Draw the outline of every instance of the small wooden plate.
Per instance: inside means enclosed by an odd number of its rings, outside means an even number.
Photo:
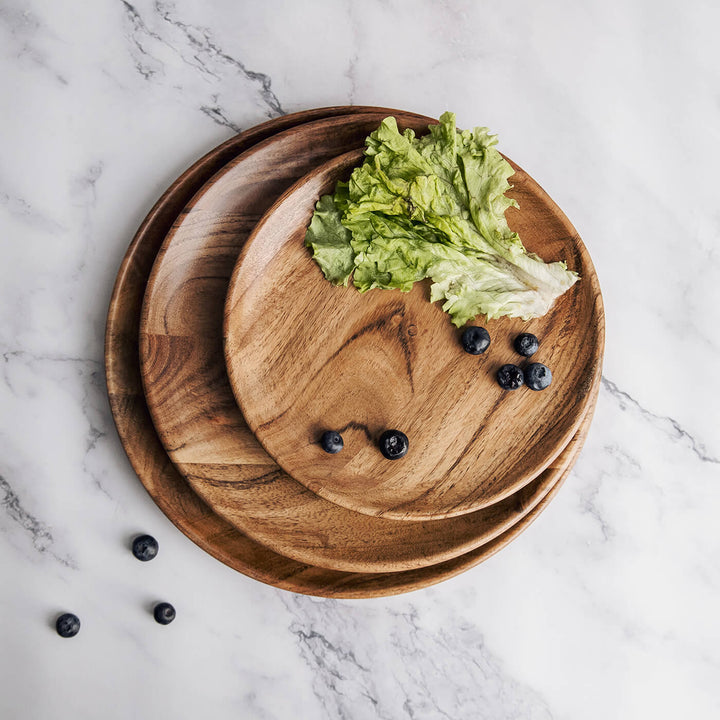
[[[474,515],[448,522],[408,523],[360,515],[320,498],[283,472],[263,450],[240,414],[227,379],[222,352],[222,318],[227,284],[239,250],[261,212],[271,205],[278,192],[279,177],[289,186],[293,173],[300,175],[343,146],[358,145],[383,117],[385,113],[311,122],[278,135],[248,151],[217,174],[189,204],[168,235],[157,258],[146,291],[141,328],[140,360],[148,405],[161,440],[178,469],[207,503],[243,532],[280,553],[298,561],[342,571],[365,572],[401,571],[441,562],[491,540],[532,509],[554,483],[565,467],[562,460],[523,492]],[[424,129],[429,120],[395,114],[407,123]]]
[[[354,287],[337,287],[326,281],[303,241],[317,198],[333,190],[362,160],[362,152],[350,152],[311,172],[280,199],[255,227],[239,258],[228,292],[225,323],[225,352],[230,381],[247,423],[268,452],[289,475],[320,496],[355,511],[389,518],[422,520],[450,517],[487,507],[517,492],[550,464],[577,430],[599,377],[604,323],[598,282],[590,257],[568,219],[533,180],[518,166],[510,182],[520,210],[508,210],[508,220],[530,250],[548,261],[564,259],[582,277],[544,317],[527,322],[508,318],[484,322],[493,340],[488,351],[479,357],[463,352],[458,331],[438,303],[429,303],[429,286],[418,282],[410,293],[377,289],[361,295]],[[512,349],[513,338],[525,330],[537,335],[542,345],[530,362],[543,362],[553,370],[553,385],[543,392],[501,390],[494,376],[501,365],[525,360]],[[404,431],[409,438],[410,452],[401,460],[386,460],[377,448],[380,434],[391,427]],[[323,430],[339,430],[346,444],[339,454],[326,454],[318,443]]]
[[[386,596],[411,591],[437,583],[461,573],[486,559],[510,542],[528,527],[555,495],[570,471],[569,467],[537,507],[522,520],[493,541],[467,554],[436,566],[401,573],[367,574],[337,572],[305,565],[279,555],[247,537],[215,513],[196,495],[171,463],[154,429],[143,394],[138,357],[140,310],[149,274],[159,248],[177,215],[199,188],[230,159],[263,138],[292,125],[326,115],[360,112],[365,108],[327,108],[278,118],[234,137],[199,160],[171,185],[148,214],[131,243],[120,267],[108,312],[105,349],[107,386],[111,408],[120,438],[136,473],[150,495],[166,515],[185,535],[215,558],[247,576],[276,587],[304,594],[337,598],[361,598]],[[567,448],[572,464],[581,448],[591,421],[589,412],[581,429]]]

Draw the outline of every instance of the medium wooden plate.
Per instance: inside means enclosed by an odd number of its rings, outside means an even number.
[[[429,284],[417,283],[411,292],[376,290],[361,295],[354,287],[337,287],[326,281],[303,241],[317,198],[333,190],[363,159],[360,151],[334,159],[308,175],[274,205],[253,231],[240,256],[230,284],[226,308],[225,335],[226,364],[235,394],[248,424],[267,451],[289,475],[322,497],[355,511],[388,518],[422,520],[452,517],[493,505],[518,491],[551,464],[578,428],[599,378],[605,326],[598,282],[589,254],[568,219],[529,175],[515,165],[511,193],[520,208],[508,210],[508,221],[530,250],[547,260],[563,260],[582,277],[545,316],[528,322],[507,318],[484,322],[493,340],[488,351],[479,357],[463,352],[459,333],[439,304],[429,302]],[[542,342],[532,361],[548,364],[553,374],[553,385],[544,392],[501,390],[494,376],[501,365],[524,360],[511,347],[519,332],[533,332]],[[411,445],[406,457],[392,462],[383,457],[376,444],[382,432],[393,427],[404,431]],[[318,439],[326,429],[341,431],[346,447],[338,454],[324,453]]]
[[[564,458],[524,491],[479,513],[449,522],[407,523],[357,514],[324,500],[285,474],[260,447],[237,407],[225,371],[222,346],[222,319],[227,284],[239,250],[262,211],[271,205],[278,192],[278,172],[288,185],[293,172],[300,174],[344,145],[357,145],[382,120],[383,114],[348,117],[310,123],[280,134],[248,151],[217,174],[185,209],[164,241],[148,283],[141,323],[140,359],[147,400],[158,433],[173,462],[202,499],[239,529],[277,552],[302,562],[344,571],[363,572],[401,571],[440,562],[483,544],[507,529],[534,506],[552,486],[564,468]],[[429,119],[412,119],[416,128],[425,127]],[[287,157],[293,157],[293,167],[287,167]]]
[[[378,597],[411,591],[437,583],[468,570],[494,554],[526,529],[554,497],[571,468],[566,470],[552,489],[531,513],[495,540],[467,554],[437,566],[399,573],[363,574],[330,571],[298,563],[275,553],[244,535],[216,514],[190,488],[171,463],[153,427],[142,389],[138,358],[138,342],[140,311],[148,277],[158,249],[177,215],[203,183],[231,158],[259,140],[281,129],[314,117],[351,111],[358,112],[363,108],[329,108],[278,118],[235,137],[209,153],[187,170],[161,197],[145,219],[131,243],[120,267],[108,312],[105,353],[107,386],[111,408],[120,438],[136,473],[150,495],[166,515],[183,533],[215,558],[251,578],[286,590],[323,597],[346,598]],[[591,419],[589,413],[582,428],[568,447],[574,461],[583,444]]]

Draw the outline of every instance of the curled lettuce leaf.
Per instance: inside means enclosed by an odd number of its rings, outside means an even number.
[[[306,235],[306,244],[329,281],[347,286],[350,278],[361,293],[374,288],[408,290],[419,280],[431,278],[431,301],[441,301],[457,327],[484,313],[489,319],[507,316],[528,319],[546,314],[556,299],[579,279],[563,262],[545,263],[540,257],[526,251],[517,233],[510,231],[504,212],[517,203],[506,195],[513,169],[496,149],[497,138],[484,127],[457,132],[454,113],[445,113],[427,135],[417,138],[411,129],[400,133],[394,118],[387,118],[366,140],[365,160],[346,183],[338,183],[334,195],[320,198]]]

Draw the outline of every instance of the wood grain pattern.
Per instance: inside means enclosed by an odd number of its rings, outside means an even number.
[[[276,187],[275,166],[287,175],[286,158],[291,155],[298,170],[303,153],[308,167],[314,167],[318,153],[327,153],[349,141],[339,130],[352,128],[356,144],[380,121],[382,116],[311,124],[277,136],[238,159],[208,185],[179,218],[159,254],[148,285],[141,328],[141,362],[149,406],[162,441],[173,461],[201,497],[242,531],[276,551],[303,562],[338,570],[360,572],[401,571],[440,562],[490,541],[532,509],[554,483],[565,467],[562,458],[523,492],[494,507],[451,522],[406,523],[357,515],[322,499],[282,472],[256,441],[237,408],[226,376],[222,351],[222,314],[228,279],[236,257],[257,216],[261,203],[271,204]],[[312,141],[331,126],[335,140],[326,147]]]
[[[568,219],[531,178],[517,166],[511,181],[519,208],[508,212],[508,219],[530,250],[549,260],[564,259],[583,279],[557,301],[548,315],[528,322],[509,318],[483,322],[492,336],[491,347],[480,357],[463,352],[459,333],[438,303],[429,303],[429,284],[418,282],[410,293],[377,289],[361,295],[354,287],[337,287],[326,281],[303,242],[316,201],[362,161],[362,152],[351,152],[313,171],[280,199],[254,229],[239,258],[228,292],[225,325],[225,353],[230,380],[247,423],[268,452],[290,476],[326,499],[358,512],[398,519],[446,518],[488,507],[517,492],[551,463],[576,431],[598,380],[605,332],[599,286],[589,255]],[[531,361],[546,363],[553,371],[553,385],[544,392],[501,390],[494,377],[501,364],[524,361],[512,348],[513,338],[525,331],[538,335],[542,345]],[[411,449],[406,457],[395,462],[384,459],[376,444],[381,432],[394,427],[408,434]],[[332,455],[322,451],[318,438],[326,428],[341,431],[346,444],[342,452]]]
[[[152,498],[182,533],[215,558],[248,577],[293,592],[332,598],[369,598],[403,593],[432,585],[466,571],[490,557],[524,531],[539,515],[556,494],[570,469],[565,472],[537,507],[522,520],[493,541],[465,555],[437,566],[401,573],[361,574],[330,571],[298,563],[275,553],[244,535],[214,512],[197,496],[171,463],[154,429],[143,394],[138,361],[138,339],[141,305],[151,267],[160,246],[178,213],[208,178],[254,142],[278,130],[314,117],[351,111],[356,112],[363,108],[330,108],[278,118],[231,139],[199,160],[171,185],[148,214],[131,243],[120,267],[108,312],[105,349],[107,386],[111,408],[120,438],[136,473]],[[592,417],[588,414],[581,430],[568,447],[573,463],[582,446]]]

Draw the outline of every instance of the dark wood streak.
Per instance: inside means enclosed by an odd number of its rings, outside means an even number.
[[[268,486],[273,484],[284,474],[282,470],[277,467],[267,472],[258,475],[246,476],[230,479],[222,479],[214,478],[208,481],[216,488],[233,488],[240,489],[244,487],[252,486],[256,487],[264,485]],[[196,476],[188,472],[188,477],[205,477],[205,474]]]
[[[398,328],[397,337],[402,349],[405,360],[406,372],[409,380],[412,394],[415,390],[413,376],[413,357],[410,345],[411,344],[409,331],[405,321],[405,309],[403,306],[402,316],[403,320]]]
[[[359,430],[363,432],[366,438],[370,442],[375,442],[377,439],[370,430],[366,424],[358,422],[352,421],[339,428],[340,433],[346,432],[349,430]]]

